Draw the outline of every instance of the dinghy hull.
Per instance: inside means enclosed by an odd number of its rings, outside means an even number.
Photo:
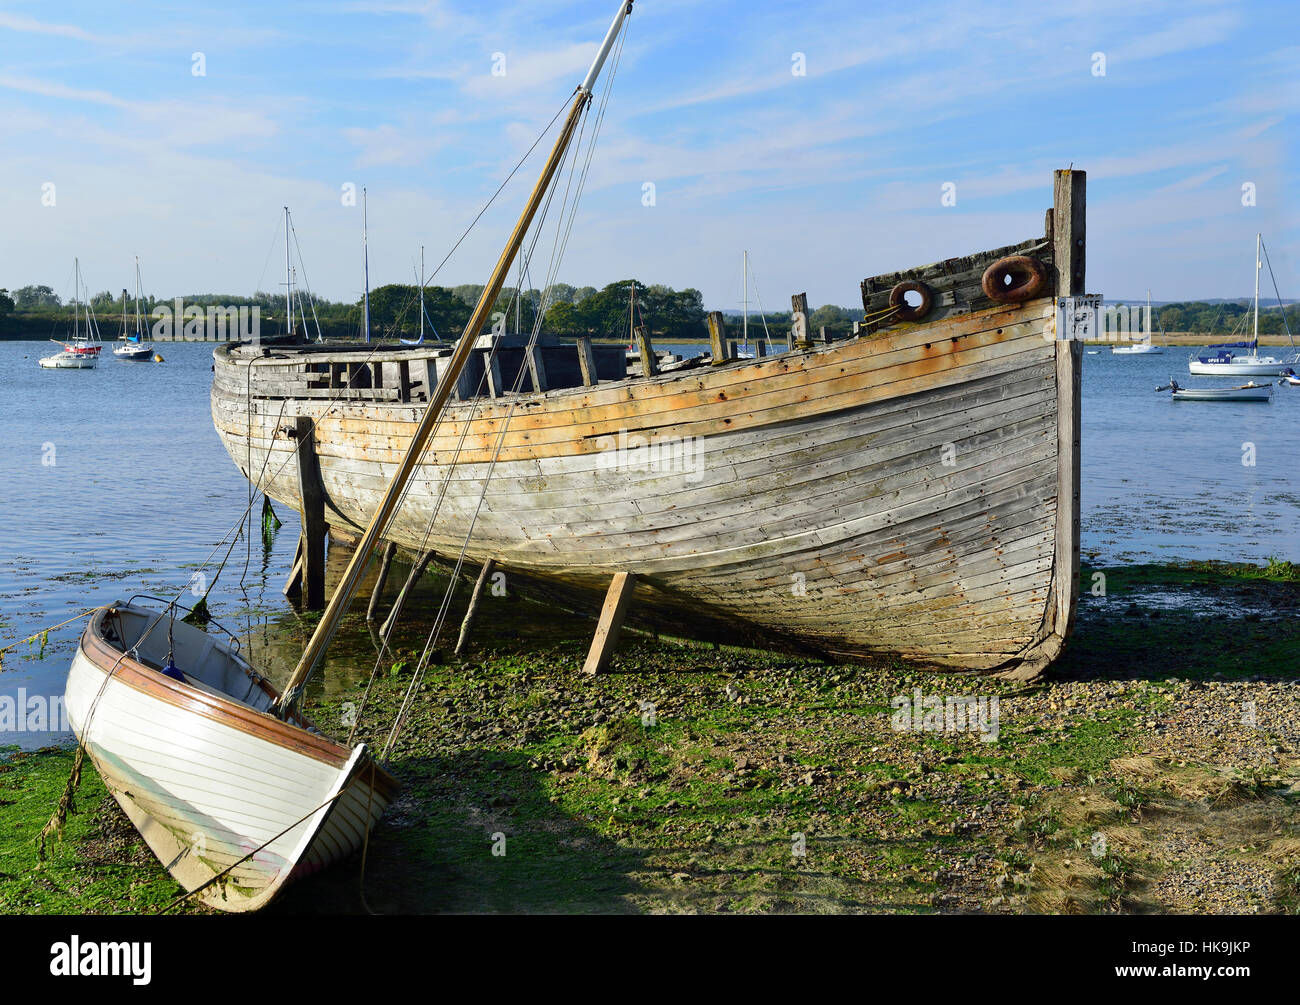
[[[393,780],[369,761],[363,744],[351,750],[307,729],[307,723],[288,724],[262,711],[274,698],[274,690],[253,673],[241,702],[193,678],[183,684],[140,659],[125,655],[118,640],[129,633],[114,628],[114,618],[160,615],[147,609],[116,605],[96,612],[82,637],[69,674],[65,700],[70,722],[109,791],[177,882],[210,907],[233,912],[256,910],[271,900],[288,881],[325,867],[355,852],[396,791]],[[236,672],[242,663],[227,645],[177,621],[174,629],[177,665],[194,673],[194,660],[225,659]],[[157,630],[165,654],[167,624]],[[153,642],[143,642],[138,652],[149,653]]]

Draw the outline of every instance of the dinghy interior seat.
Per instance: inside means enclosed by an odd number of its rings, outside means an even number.
[[[220,698],[232,699],[257,711],[267,712],[274,698],[262,687],[262,679],[238,654],[233,645],[177,618],[172,620],[162,612],[128,604],[116,604],[100,622],[100,636],[111,646],[151,669],[163,673],[170,655],[176,667],[182,671],[185,685]]]

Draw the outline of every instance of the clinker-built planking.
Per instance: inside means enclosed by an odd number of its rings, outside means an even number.
[[[789,643],[835,656],[869,658],[885,653],[940,667],[1035,676],[1055,658],[1070,630],[1077,598],[1080,346],[1054,339],[1054,296],[1084,292],[1084,173],[1060,171],[1046,234],[1017,244],[863,281],[864,319],[850,338],[754,359],[729,360],[720,324],[711,318],[716,358],[628,379],[623,348],[541,342],[532,349],[509,338],[485,337],[435,433],[387,535],[405,548],[458,555],[472,515],[477,514],[466,555],[473,562],[491,561],[513,581],[599,604],[616,573],[631,573],[637,586],[628,617],[682,634]],[[301,507],[288,427],[310,418],[329,523],[351,533],[365,526],[410,438],[447,350],[274,345],[218,347],[211,404],[215,425],[233,460],[278,500]],[[449,469],[454,469],[435,519],[429,521]]]

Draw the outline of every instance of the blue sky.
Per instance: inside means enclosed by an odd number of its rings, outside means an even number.
[[[1300,46],[1293,3],[894,3],[638,0],[560,281],[593,286],[628,277],[701,289],[710,308],[739,305],[741,251],[748,248],[762,303],[779,310],[804,289],[813,303],[857,304],[860,279],[1041,234],[1053,168],[1072,164],[1089,172],[1089,288],[1113,298],[1151,293],[1156,300],[1248,295],[1254,232],[1263,230],[1284,296],[1300,296],[1296,129],[1300,98]],[[162,295],[275,289],[282,280],[283,247],[274,245],[281,205],[291,205],[312,288],[334,300],[360,292],[360,209],[341,205],[345,182],[369,188],[371,284],[411,280],[421,242],[432,267],[579,82],[615,7],[609,0],[542,3],[405,2],[164,4],[0,3],[0,287],[44,281],[66,296],[75,254],[93,290],[130,286],[133,255],[140,255],[147,289]],[[483,282],[538,167],[532,161],[435,282]],[[956,205],[940,205],[944,182],[956,185]],[[1243,184],[1255,185],[1256,206],[1242,206]],[[41,205],[44,183],[54,182],[55,206]],[[492,75],[494,53],[505,53],[505,76]],[[792,74],[794,53],[805,54],[806,76]],[[642,205],[644,183],[655,184],[655,206]],[[203,52],[206,76],[193,75],[193,53]],[[1105,76],[1095,75],[1095,53],[1105,54]]]

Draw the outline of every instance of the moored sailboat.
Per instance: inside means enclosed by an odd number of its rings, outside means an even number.
[[[1271,376],[1282,375],[1288,367],[1300,366],[1300,352],[1286,357],[1262,354],[1259,350],[1259,277],[1263,262],[1262,235],[1257,234],[1254,276],[1253,334],[1251,340],[1212,345],[1204,352],[1189,360],[1189,374],[1203,376]],[[1293,338],[1290,347],[1295,350]]]
[[[125,305],[126,290],[123,291],[123,326],[119,340],[122,344],[113,349],[114,357],[128,361],[146,361],[151,359],[154,353],[154,346],[144,338],[144,326],[140,308],[141,292],[141,282],[138,255],[135,260],[135,278],[136,282],[135,303],[135,332],[128,332]]]
[[[1148,290],[1145,318],[1146,336],[1145,340],[1127,345],[1112,347],[1112,355],[1140,355],[1163,354],[1164,348],[1151,342],[1152,337],[1151,322],[1153,317],[1150,299],[1150,290]]]
[[[84,333],[81,324],[81,277],[78,259],[74,259],[74,330],[71,339],[67,341],[50,340],[62,346],[62,351],[53,355],[39,358],[37,363],[44,369],[90,369],[96,366],[102,343],[97,332],[97,322],[90,305],[88,297],[85,303],[85,324]]]

